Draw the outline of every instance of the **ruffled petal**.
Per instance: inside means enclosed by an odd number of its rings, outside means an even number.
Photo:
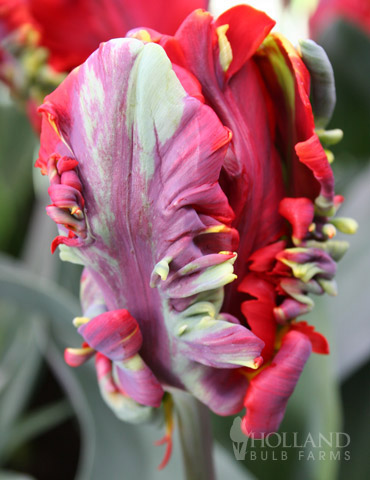
[[[210,366],[220,368],[235,368],[243,366],[255,369],[261,365],[262,361],[260,354],[264,342],[256,336],[257,332],[252,332],[243,326],[220,320],[216,320],[211,317],[204,316],[201,321],[194,326],[184,323],[179,327],[180,333],[179,349],[187,357],[197,362]]]
[[[135,319],[125,309],[110,311],[103,313],[84,324],[79,327],[78,331],[89,345],[113,361],[122,361],[134,356],[140,350],[142,343],[142,336],[138,325]]]
[[[290,329],[296,331],[300,332],[306,335],[310,341],[312,346],[312,352],[320,354],[329,354],[329,345],[326,338],[318,332],[316,332],[314,326],[309,325],[306,321],[302,321],[300,322],[294,322],[290,325]]]
[[[241,306],[241,310],[254,334],[263,341],[265,345],[261,353],[262,356],[265,361],[269,360],[273,354],[276,334],[276,323],[273,311],[275,304],[275,290],[273,285],[265,280],[258,277],[258,275],[252,273],[247,275],[239,286],[239,290],[248,294],[255,298],[250,300],[244,301]]]
[[[294,389],[305,364],[309,357],[312,349],[310,340],[304,334],[297,331],[290,331],[283,337],[281,348],[274,358],[271,364],[264,369],[251,380],[244,403],[247,410],[242,422],[242,430],[247,435],[251,435],[255,438],[260,438],[269,433],[277,431],[284,415],[287,403]]]
[[[310,81],[309,72],[294,47],[282,36],[274,33],[268,36],[256,56],[273,102],[278,123],[279,140],[289,176],[288,185],[288,194],[294,196],[302,196],[314,200],[321,192],[329,202],[333,202],[333,175],[326,155],[315,132],[315,124],[311,105],[309,100],[310,88]],[[294,151],[294,147],[299,144],[298,150]]]
[[[66,147],[78,162],[78,177],[81,181],[84,201],[84,214],[90,241],[75,253],[90,270],[103,295],[108,310],[80,327],[80,332],[91,345],[112,360],[121,389],[138,402],[157,405],[163,392],[152,389],[151,370],[162,384],[193,390],[195,371],[198,378],[207,377],[210,367],[231,368],[247,365],[254,368],[260,365],[260,352],[264,343],[243,326],[226,320],[220,313],[224,286],[234,280],[233,267],[236,255],[228,250],[236,244],[237,232],[232,226],[234,214],[219,183],[220,173],[231,138],[230,131],[221,124],[216,114],[199,100],[186,94],[161,46],[149,43],[145,45],[136,38],[110,41],[92,55],[87,62],[69,76],[63,86],[48,97],[43,107],[45,122],[51,120],[55,128],[45,130],[45,134],[57,136],[60,140],[54,149],[61,157]],[[135,318],[144,337],[139,357],[131,356],[138,346],[126,345],[124,338],[132,339],[120,324],[105,322],[113,312],[124,308]],[[239,385],[235,391],[238,396],[221,407],[215,404],[220,401],[220,394],[211,399],[203,388],[196,394],[214,410],[231,411],[242,402],[243,392]],[[44,148],[42,155],[46,157],[54,153]],[[97,93],[93,99],[90,94],[92,89]],[[49,139],[44,145],[54,145]]]
[[[124,361],[113,362],[114,372],[117,379],[117,385],[119,386],[120,390],[140,404],[155,407],[159,407],[164,393],[163,389],[151,370],[142,359],[140,355],[136,355]]]
[[[106,400],[112,401],[112,393],[114,393],[113,398],[119,399],[117,392],[126,397],[127,401],[119,400],[122,404],[130,403],[128,399],[132,399],[139,404],[155,407],[159,407],[164,393],[163,389],[153,373],[138,353],[142,345],[142,336],[136,321],[126,310],[106,311],[106,305],[102,303],[101,291],[89,271],[85,269],[82,277],[81,288],[81,294],[85,317],[76,317],[74,323],[85,340],[86,349],[67,349],[65,353],[65,361],[72,366],[78,366],[98,351],[96,364],[98,379],[103,378],[102,383],[105,393]],[[99,311],[104,311],[90,320],[86,315]]]
[[[235,414],[241,410],[243,406],[243,401],[248,383],[246,377],[240,373],[239,369],[219,369],[198,365],[194,363],[191,369],[183,370],[181,376],[184,381],[184,385],[189,392],[206,405],[215,413],[219,415],[224,416]]]
[[[155,410],[149,406],[140,404],[127,395],[123,394],[121,390],[118,387],[113,377],[112,362],[102,354],[98,353],[96,356],[96,369],[100,391],[103,398],[108,405],[119,419],[133,423],[141,423],[147,421],[153,417]]]
[[[291,249],[286,249],[277,255],[278,260],[291,268],[294,276],[306,283],[310,281],[313,277],[317,276],[324,279],[331,280],[335,275],[337,267],[335,262],[327,252],[319,248],[289,248]]]
[[[76,367],[80,366],[96,354],[95,350],[87,345],[80,348],[67,348],[64,353],[64,357],[65,361],[68,365],[72,367]]]
[[[254,252],[248,259],[250,263],[249,267],[251,271],[264,273],[268,272],[272,270],[276,262],[276,255],[283,250],[287,243],[283,240],[281,240],[259,249]]]
[[[332,171],[325,152],[316,134],[315,134],[303,142],[297,143],[295,147],[296,152],[300,161],[308,167],[312,172],[314,176],[321,186],[320,195],[324,198],[325,204],[331,207],[332,205],[334,194],[334,179]]]
[[[214,21],[210,14],[199,10],[190,15],[183,23],[173,38],[150,31],[138,31],[129,33],[158,43],[164,48],[187,91],[198,98],[199,92],[187,86],[185,71],[197,80],[201,88],[202,95],[215,111],[224,124],[232,131],[231,143],[224,161],[220,180],[222,187],[235,214],[234,227],[238,228],[240,237],[239,253],[242,259],[248,257],[256,245],[262,245],[278,238],[282,229],[282,223],[273,206],[278,204],[284,193],[281,168],[279,156],[273,144],[273,134],[274,122],[269,97],[259,71],[252,57],[259,44],[267,34],[273,23],[266,15],[250,7],[243,5],[230,10]],[[227,82],[220,63],[223,49],[228,50],[233,59],[227,69]],[[242,278],[247,270],[244,261],[238,261],[235,267],[237,276]],[[232,295],[227,295],[225,306],[232,309],[236,302]],[[268,172],[275,180],[272,185],[268,176],[263,177],[264,172]],[[249,26],[240,36],[240,24]],[[251,130],[251,125],[258,125],[258,129]]]
[[[309,297],[307,297],[307,300],[303,303],[297,301],[293,299],[289,298],[284,299],[282,303],[278,306],[273,309],[275,319],[279,324],[283,324],[289,320],[296,318],[296,317],[311,311],[314,305],[313,301],[309,302]]]

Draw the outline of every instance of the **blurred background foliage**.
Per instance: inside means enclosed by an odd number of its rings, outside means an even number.
[[[164,449],[153,445],[163,434],[162,425],[133,426],[119,422],[101,400],[91,364],[73,370],[64,364],[63,351],[66,346],[79,344],[79,339],[70,320],[81,312],[78,300],[79,267],[61,262],[50,254],[50,242],[54,235],[54,223],[45,215],[44,207],[48,202],[45,183],[33,174],[33,165],[39,143],[27,119],[11,100],[7,91],[2,88],[0,108],[0,314],[0,480],[72,480],[177,479],[182,468],[177,437],[171,462],[163,472],[156,471]],[[344,129],[344,140],[333,149],[336,157],[333,167],[337,181],[337,192],[347,197],[342,213],[353,217],[360,222],[360,231],[351,241],[352,247],[338,267],[339,297],[319,299],[310,320],[330,340],[332,355],[328,357],[312,356],[288,406],[287,414],[281,428],[281,432],[299,432],[300,437],[344,431],[350,435],[350,460],[299,459],[296,454],[281,460],[280,449],[264,447],[268,460],[246,458],[244,462],[235,460],[230,434],[233,419],[213,417],[213,427],[216,440],[215,457],[218,478],[247,479],[322,480],[366,479],[370,477],[370,457],[368,453],[370,414],[370,307],[369,283],[370,259],[370,36],[343,19],[330,23],[318,40],[326,49],[335,71],[338,102],[330,127]]]

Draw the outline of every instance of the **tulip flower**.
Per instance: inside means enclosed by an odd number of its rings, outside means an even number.
[[[370,35],[370,4],[368,1],[358,0],[320,0],[316,9],[310,20],[310,27],[312,38],[318,38],[321,33],[333,22],[340,19],[352,23],[363,31],[366,35]]]
[[[348,244],[334,239],[336,229],[331,220],[344,198],[334,195],[334,180],[327,153],[320,141],[341,134],[325,131],[335,100],[332,70],[323,50],[311,41],[302,42],[299,52],[281,35],[269,32],[275,23],[266,14],[245,5],[230,9],[216,19],[202,9],[191,13],[172,37],[147,28],[134,29],[126,38],[105,42],[48,97],[40,109],[43,114],[40,156],[36,164],[50,178],[48,215],[58,224],[59,234],[52,243],[52,252],[59,246],[62,259],[85,265],[80,287],[83,315],[74,321],[83,342],[82,347],[66,349],[65,360],[74,367],[95,356],[98,381],[104,399],[121,419],[137,422],[151,417],[162,404],[171,419],[169,397],[180,391],[188,392],[218,415],[231,415],[247,407],[242,426],[244,432],[257,438],[279,428],[289,398],[311,352],[328,353],[327,341],[312,326],[296,318],[314,308],[311,294],[334,293],[336,264]],[[166,438],[169,443],[173,424],[168,421]]]

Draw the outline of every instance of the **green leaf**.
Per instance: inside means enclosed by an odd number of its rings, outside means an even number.
[[[53,321],[52,325],[67,344],[79,341],[79,337],[72,324],[72,319],[76,316],[80,314],[81,310],[79,303],[75,296],[71,295],[62,288],[50,281],[33,274],[20,265],[22,264],[3,255],[0,255],[0,298],[7,299],[24,306],[30,312],[32,311],[40,313]]]
[[[370,416],[370,385],[369,381],[370,373],[370,361],[342,384],[343,406],[345,422],[343,431],[347,432],[350,437],[350,444],[345,450],[349,452],[347,459],[343,457],[340,466],[340,471],[339,480],[345,480],[349,478],[360,479],[365,479],[370,478],[370,460],[368,452],[368,447]]]
[[[19,252],[26,229],[33,197],[32,186],[33,153],[36,142],[36,138],[25,116],[18,111],[14,106],[0,104],[0,231],[0,249],[15,254]]]
[[[15,422],[8,436],[8,440],[2,454],[2,458],[9,458],[16,449],[27,442],[62,423],[71,417],[72,413],[72,410],[69,404],[66,400],[61,400],[53,404],[42,407],[25,415]]]
[[[216,441],[214,451],[214,458],[215,464],[216,478],[220,479],[241,480],[255,480],[258,478],[247,469],[248,468],[243,468],[241,464],[235,459],[234,455],[232,455]]]
[[[42,357],[38,345],[37,334],[31,318],[29,322],[25,322],[18,329],[17,334],[1,368],[1,372],[6,381],[0,393],[0,429],[1,433],[0,440],[0,462],[4,461],[3,454],[17,418],[23,411],[33,390],[35,383],[41,364]]]
[[[35,480],[34,477],[32,477],[28,475],[16,472],[9,471],[5,470],[0,470],[0,480]]]

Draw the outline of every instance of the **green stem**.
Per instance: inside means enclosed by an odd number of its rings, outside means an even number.
[[[176,391],[173,395],[174,402],[182,452],[186,480],[215,480],[212,453],[212,437],[210,419],[208,409],[192,396],[184,392]]]

